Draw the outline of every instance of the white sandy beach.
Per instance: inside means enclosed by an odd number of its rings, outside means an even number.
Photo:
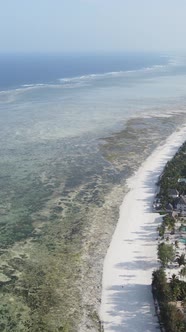
[[[186,139],[186,127],[184,127],[170,136],[164,144],[154,151],[152,155],[146,160],[136,174],[128,181],[129,191],[125,197],[122,205],[120,209],[120,217],[104,262],[102,288],[102,298],[100,311],[100,315],[104,328],[104,332],[110,331],[125,332],[155,332],[159,329],[157,318],[155,315],[153,299],[151,292],[152,271],[157,268],[157,226],[161,220],[159,214],[152,212],[151,208],[156,188],[155,184],[166,163],[175,153],[179,147]]]

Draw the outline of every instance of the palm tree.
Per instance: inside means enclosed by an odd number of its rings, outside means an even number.
[[[181,254],[177,259],[177,261],[179,265],[179,266],[184,265],[185,265],[185,254]]]
[[[185,268],[184,266],[180,272],[180,276],[182,277],[186,277],[186,265]]]
[[[178,278],[175,274],[173,274],[171,279],[170,281],[170,285],[172,292],[173,299],[176,300],[178,299],[181,293],[180,282]]]

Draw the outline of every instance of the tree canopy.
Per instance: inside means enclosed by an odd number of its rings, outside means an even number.
[[[172,245],[163,243],[161,243],[158,247],[158,257],[161,262],[163,267],[165,267],[168,263],[173,262],[173,261],[175,257],[175,251]]]

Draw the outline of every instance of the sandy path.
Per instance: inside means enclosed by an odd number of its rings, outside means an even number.
[[[157,235],[156,228],[160,221],[159,214],[150,212],[156,188],[155,184],[167,161],[174,155],[178,148],[186,139],[186,127],[183,128],[169,137],[164,145],[155,150],[153,154],[149,157],[138,171],[128,182],[130,190],[125,197],[120,210],[120,217],[104,262],[102,292],[102,299],[100,312],[100,316],[104,326],[104,331],[131,332],[154,332],[159,330],[157,319],[155,315],[151,287],[152,271],[157,268]]]

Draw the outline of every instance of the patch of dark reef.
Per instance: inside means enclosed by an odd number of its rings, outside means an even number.
[[[101,150],[105,159],[109,161],[124,177],[128,177],[132,175],[133,171],[138,169],[143,160],[157,147],[157,145],[164,141],[166,137],[170,135],[180,123],[180,117],[173,116],[169,118],[158,117],[140,118],[135,118],[128,121],[125,129],[121,131],[103,139],[103,143],[101,146]]]
[[[2,189],[0,195],[0,327],[6,331],[25,332],[45,331],[52,332],[62,331],[69,332],[100,331],[100,322],[97,314],[101,296],[101,284],[102,266],[105,254],[118,219],[119,207],[126,191],[125,180],[131,175],[158,144],[171,134],[182,120],[182,116],[173,117],[168,119],[162,118],[131,119],[126,125],[123,131],[116,133],[109,137],[100,140],[88,136],[71,138],[55,139],[40,139],[36,141],[28,136],[23,139],[13,140],[8,139],[7,145],[0,146],[1,159],[0,164],[0,185]]]

